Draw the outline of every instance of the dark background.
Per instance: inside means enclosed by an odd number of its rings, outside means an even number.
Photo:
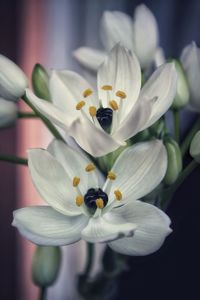
[[[168,213],[172,220],[173,233],[169,237],[163,247],[156,253],[147,257],[131,258],[129,271],[124,273],[120,278],[118,295],[115,299],[135,299],[140,300],[147,299],[200,299],[199,283],[200,277],[200,208],[199,183],[200,171],[196,170],[185,182],[175,195],[172,203],[168,209]],[[200,40],[200,1],[196,0],[186,1],[164,0],[162,1],[143,1],[153,12],[158,20],[160,32],[160,43],[168,56],[178,56],[185,45],[194,40],[199,44]],[[0,162],[0,169],[0,236],[1,240],[0,251],[0,300],[12,300],[17,299],[16,292],[16,279],[18,275],[16,271],[16,238],[13,230],[10,225],[12,218],[12,212],[16,206],[16,166]],[[19,55],[19,48],[18,37],[21,14],[23,1],[0,0],[0,52],[17,62]],[[84,15],[84,10],[95,2],[101,9],[122,10],[132,16],[135,6],[142,2],[140,1],[92,0],[88,1],[80,0],[74,0],[74,5],[78,16]],[[17,146],[17,140],[20,142],[20,135],[17,139],[15,128],[0,130],[0,153],[15,153]],[[192,118],[197,116],[191,114],[183,118]]]

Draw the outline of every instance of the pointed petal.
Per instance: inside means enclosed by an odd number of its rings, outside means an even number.
[[[166,63],[168,64],[161,65],[151,76],[142,88],[139,101],[143,101],[155,99],[153,106],[152,104],[152,109],[150,117],[145,124],[143,129],[144,129],[150,126],[154,123],[168,110],[172,103],[176,94],[177,84],[177,73],[175,67],[173,63]]]
[[[170,220],[166,214],[154,206],[140,201],[131,201],[131,199],[127,204],[116,209],[111,212],[121,216],[128,222],[134,222],[137,226],[132,237],[120,239],[109,243],[109,246],[115,251],[127,255],[147,255],[152,253],[158,250],[162,245],[166,237],[171,233],[170,224]]]
[[[73,55],[81,65],[96,72],[101,64],[104,60],[106,56],[106,53],[103,51],[86,47],[80,47],[73,52]]]
[[[133,43],[134,49],[139,59],[142,68],[146,68],[149,64],[153,62],[154,57],[158,44],[158,38],[159,40],[158,32],[158,28],[156,20],[154,16],[150,10],[143,4],[141,4],[135,9],[133,27]]]
[[[84,195],[89,188],[94,187],[92,188],[97,188],[98,186],[98,173],[99,172],[95,171],[88,173],[85,170],[86,167],[90,162],[91,164],[91,160],[84,155],[62,142],[57,140],[53,140],[50,144],[47,149],[56,159],[62,166],[63,167],[70,178],[73,179],[75,176],[80,178],[80,183],[78,187],[83,195]]]
[[[119,44],[117,44],[111,51],[105,61],[100,68],[98,72],[98,85],[99,99],[102,100],[103,106],[107,107],[109,106],[108,102],[112,99],[119,100],[119,99],[115,94],[118,90],[125,92],[126,97],[123,101],[122,112],[120,108],[121,123],[123,120],[135,104],[138,98],[139,93],[141,85],[141,72],[139,63],[134,53],[130,54],[130,52]],[[105,85],[111,85],[113,89],[110,93],[110,97],[108,97],[107,92],[101,88]]]
[[[120,219],[120,224],[119,222],[119,218],[115,219],[113,215],[111,220],[106,220],[102,217],[92,218],[90,218],[88,225],[85,227],[81,233],[82,239],[92,243],[101,242],[106,242],[121,238],[127,236],[132,236],[134,231],[136,227],[136,225],[132,223],[125,222],[125,220]]]
[[[132,21],[131,17],[124,13],[119,11],[105,11],[102,18],[101,23],[100,32],[103,44],[104,44],[106,50],[109,51],[111,50],[113,46],[120,42],[121,42],[122,45],[130,50],[132,50],[133,45],[132,44]]]
[[[194,42],[184,48],[181,55],[181,61],[182,63],[187,76],[190,92],[190,106],[195,110],[199,112],[200,112],[200,100],[199,96],[200,92],[200,48],[198,48]]]
[[[59,163],[48,151],[40,149],[31,149],[28,153],[28,164],[32,180],[37,190],[40,195],[48,204],[61,213],[68,215],[78,215],[82,213],[81,209],[76,205],[75,201],[77,193],[72,184],[73,179],[68,176],[64,169]]]
[[[86,226],[88,222],[88,218],[84,215],[72,217],[65,216],[52,209],[51,207],[45,206],[34,206],[20,209],[14,211],[14,220],[12,224],[13,226],[17,227],[21,234],[29,240],[36,244],[43,245],[59,246],[69,244],[76,242],[80,240],[81,234],[82,229]]]
[[[116,206],[125,203],[127,198],[132,197],[132,200],[136,200],[144,196],[153,190],[162,180],[166,172],[167,164],[167,155],[166,150],[161,140],[154,140],[147,142],[139,143],[128,148],[124,150],[115,163],[112,170],[116,175],[116,179],[110,184],[109,178],[105,184],[104,189],[109,195],[109,203],[113,202],[114,196],[114,191],[119,189],[122,194],[122,201],[116,201]]]

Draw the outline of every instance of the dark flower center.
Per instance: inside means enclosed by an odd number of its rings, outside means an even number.
[[[90,188],[87,192],[84,197],[84,202],[86,206],[90,209],[95,209],[95,211],[97,207],[96,200],[101,199],[102,199],[103,203],[104,208],[105,207],[108,201],[108,197],[106,193],[102,191],[103,190],[99,188],[95,189],[94,188]]]
[[[96,116],[98,121],[103,129],[106,131],[109,129],[110,129],[110,127],[112,123],[113,112],[112,109],[108,108],[99,108],[97,111]]]

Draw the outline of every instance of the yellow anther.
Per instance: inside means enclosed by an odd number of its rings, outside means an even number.
[[[110,85],[105,85],[100,88],[106,91],[112,90],[112,86]]]
[[[76,187],[78,186],[80,182],[80,178],[78,177],[74,177],[73,180],[73,186]]]
[[[111,108],[115,111],[119,109],[117,102],[115,100],[111,100],[110,102],[109,100],[109,104]]]
[[[91,117],[95,117],[96,115],[96,113],[97,111],[95,106],[90,106],[89,109],[89,113]]]
[[[107,177],[107,178],[111,180],[115,180],[116,178],[116,174],[114,172],[110,171],[109,170]]]
[[[122,194],[120,190],[115,190],[114,193],[116,197],[116,200],[121,200],[122,198]]]
[[[116,93],[116,96],[120,97],[121,99],[125,99],[127,97],[125,92],[124,92],[120,90],[119,89]]]
[[[76,204],[77,206],[81,206],[83,204],[84,200],[83,196],[79,195],[76,197]]]
[[[93,92],[89,87],[88,89],[84,90],[83,95],[84,99],[85,98],[91,95]]]
[[[90,172],[96,169],[95,165],[91,163],[87,165],[85,169],[86,172]]]
[[[95,201],[97,208],[103,209],[104,207],[104,202],[102,198],[99,198]]]
[[[77,110],[81,110],[84,105],[85,105],[85,101],[79,101],[81,102],[77,103],[76,108]]]

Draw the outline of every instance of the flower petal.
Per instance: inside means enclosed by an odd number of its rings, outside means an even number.
[[[155,71],[144,85],[141,91],[139,101],[143,101],[155,99],[153,106],[152,104],[152,109],[150,117],[147,121],[143,129],[144,129],[150,126],[154,123],[168,110],[172,103],[176,94],[177,84],[177,73],[175,67],[173,63],[167,63],[162,65]]]
[[[48,151],[40,149],[31,149],[28,153],[28,164],[32,180],[38,192],[43,199],[51,206],[56,210],[66,215],[80,215],[82,212],[80,208],[76,205],[75,201],[77,193],[72,184],[73,179],[68,176],[64,169],[59,163]]]
[[[132,21],[131,17],[124,13],[119,11],[105,11],[101,20],[101,25],[100,32],[102,40],[104,46],[107,51],[110,51],[114,45],[120,42],[124,46],[130,50],[132,50],[133,45],[132,42]]]
[[[13,124],[17,118],[17,107],[16,103],[14,103],[10,101],[6,100],[2,98],[0,98],[0,128],[8,127],[8,126]]]
[[[153,61],[156,50],[157,49],[159,36],[158,35],[158,28],[156,20],[154,16],[150,10],[143,4],[141,4],[135,9],[133,25],[133,43],[134,49],[139,59],[142,68],[146,68]]]
[[[126,222],[123,219],[124,223],[120,218],[121,223],[118,222],[118,218],[116,221],[113,216],[111,220],[106,220],[102,217],[98,217],[96,218],[90,218],[88,225],[85,227],[81,233],[82,239],[92,243],[99,242],[106,242],[121,238],[127,236],[132,236],[136,227],[136,225],[132,223]]]
[[[113,202],[115,190],[120,190],[122,194],[122,201],[115,201],[116,205],[121,205],[127,201],[126,199],[130,197],[134,200],[136,200],[144,196],[153,190],[162,180],[166,172],[167,164],[167,155],[166,150],[161,140],[154,140],[152,141],[139,143],[128,148],[124,150],[115,163],[112,169],[112,171],[116,174],[116,178],[111,184],[109,178],[105,184],[104,189],[109,195],[109,203]]]
[[[133,201],[129,200],[127,204],[111,211],[111,213],[122,216],[128,222],[134,222],[137,226],[133,236],[128,238],[125,238],[111,242],[109,245],[114,251],[124,254],[129,255],[147,255],[152,253],[158,250],[162,245],[167,235],[171,234],[170,224],[170,220],[166,214],[159,209],[152,205],[139,201]]]
[[[122,100],[123,102],[122,108],[120,108],[120,117],[121,123],[135,104],[138,98],[139,93],[141,85],[141,72],[139,63],[134,53],[130,54],[130,52],[119,44],[117,44],[111,51],[105,61],[99,69],[98,72],[98,86],[99,98],[102,102],[103,106],[108,107],[109,105],[109,100],[114,99],[119,102],[121,100],[116,95],[116,91],[122,91],[126,93],[126,98]],[[106,91],[101,88],[106,85],[112,86],[109,97]]]
[[[106,53],[103,51],[86,47],[80,47],[73,52],[73,56],[76,58],[79,63],[85,67],[94,71],[98,71],[97,70],[100,65],[104,60],[106,56]]]
[[[200,112],[200,100],[199,96],[200,92],[200,50],[196,45],[194,42],[184,48],[181,55],[181,61],[183,65],[184,69],[186,73],[189,85],[190,93],[190,104],[193,109],[199,112]]]
[[[51,207],[45,206],[35,206],[19,209],[14,212],[14,220],[12,225],[18,228],[21,234],[31,241],[36,244],[43,245],[59,246],[69,244],[76,242],[80,240],[81,234],[82,229],[86,226],[88,222],[88,218],[84,215],[72,217],[65,216],[52,209]]]
[[[98,171],[95,170],[95,171],[88,173],[85,170],[86,166],[92,162],[84,155],[62,142],[57,140],[53,140],[50,144],[47,149],[56,159],[62,166],[63,167],[70,178],[79,177],[80,179],[80,183],[78,186],[83,195],[86,193],[89,188],[94,187],[92,188],[97,188],[98,186]]]

